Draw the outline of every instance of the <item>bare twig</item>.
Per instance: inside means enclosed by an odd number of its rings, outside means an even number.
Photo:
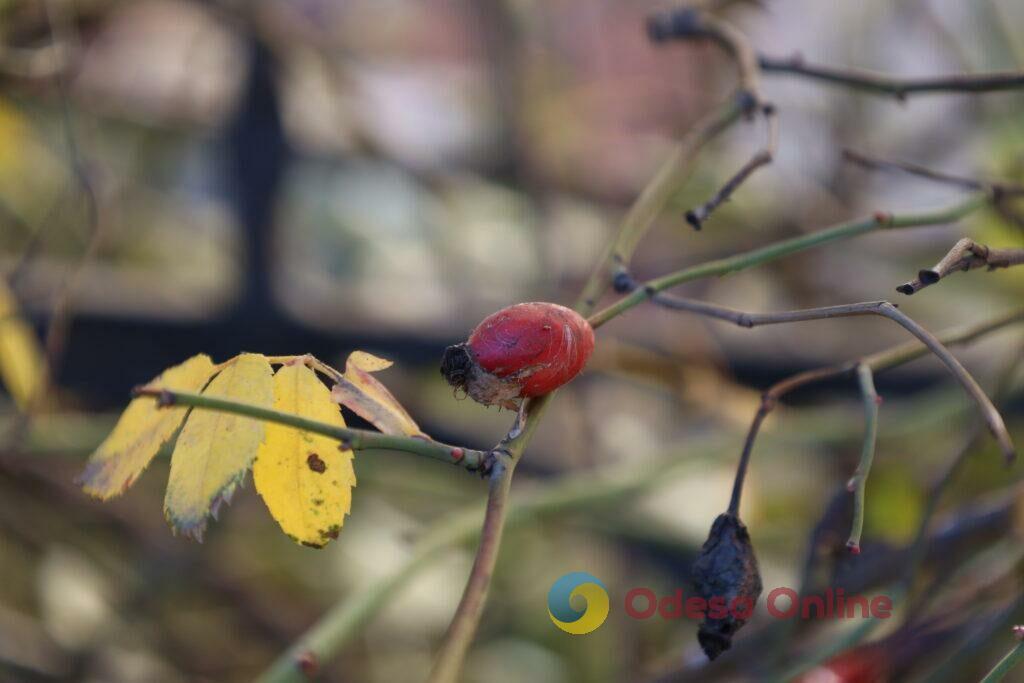
[[[884,159],[850,149],[844,149],[842,154],[844,160],[870,170],[882,170],[899,172],[921,177],[929,180],[963,189],[975,191],[998,188],[1004,193],[1014,194],[1024,192],[1024,187],[1008,183],[987,182],[974,178],[950,174],[934,170],[915,163],[894,160]]]
[[[739,171],[728,180],[707,202],[685,214],[686,221],[695,229],[699,230],[715,209],[732,195],[744,181],[758,169],[771,163],[777,148],[778,128],[775,107],[769,103],[763,102],[760,90],[760,69],[756,53],[747,37],[732,25],[712,15],[690,7],[683,11],[666,15],[655,15],[648,20],[648,33],[652,41],[662,42],[671,37],[707,38],[713,40],[731,55],[736,62],[739,74],[739,96],[745,100],[744,110],[748,113],[761,113],[767,124],[767,142],[764,148],[758,150]]]
[[[468,581],[428,680],[432,683],[453,683],[458,680],[464,658],[471,644],[481,618],[502,537],[515,461],[503,451],[495,451],[496,460],[491,468],[489,493],[480,540]]]
[[[429,679],[430,683],[456,683],[459,679],[464,661],[479,626],[497,559],[508,510],[508,502],[513,472],[532,437],[542,415],[554,394],[548,394],[527,401],[508,435],[489,453],[484,463],[484,470],[490,477],[488,500],[479,542],[470,575],[437,657]]]
[[[898,78],[861,69],[843,69],[807,63],[800,54],[785,58],[774,58],[754,53],[757,66],[765,73],[785,73],[823,81],[875,94],[893,96],[901,100],[914,94],[961,92],[979,93],[1020,88],[1024,87],[1024,72],[996,72],[977,74],[960,74],[915,78]],[[728,47],[722,38],[721,23],[691,6],[656,15],[648,19],[648,32],[651,39],[658,42],[710,38]],[[749,62],[751,58],[745,54],[744,58]]]
[[[762,114],[766,122],[768,131],[766,145],[755,153],[706,203],[685,213],[685,219],[696,230],[700,230],[704,223],[718,206],[728,200],[738,187],[759,168],[771,163],[777,150],[778,138],[778,123],[774,105],[766,104],[761,106],[759,110]]]
[[[611,269],[628,265],[639,242],[653,224],[670,199],[689,174],[697,155],[704,146],[740,118],[748,104],[748,98],[736,96],[697,122],[673,147],[668,156],[649,183],[644,188],[627,212],[614,239],[610,240],[608,247],[584,287],[575,307],[585,315],[592,311],[609,285]]]
[[[798,54],[787,58],[774,58],[759,54],[758,60],[761,68],[765,73],[784,73],[805,77],[859,90],[873,94],[893,96],[901,101],[912,95],[935,93],[979,93],[1024,88],[1024,73],[1015,71],[947,75],[916,78],[899,78],[866,70],[849,68],[839,68],[810,64]]]
[[[883,301],[866,302],[774,313],[749,313],[707,303],[667,295],[650,290],[647,295],[654,303],[671,309],[689,312],[731,322],[745,328],[751,328],[756,326],[865,315],[880,315],[894,321],[912,334],[938,357],[976,403],[990,430],[999,444],[1008,463],[1015,458],[1015,450],[1001,415],[971,375],[937,338],[900,311],[893,304]],[[779,396],[807,383],[848,373],[863,364],[857,362],[800,374],[770,389],[763,397],[761,406],[755,417],[742,452],[729,509],[733,514],[737,514],[744,480],[754,439],[766,415],[774,406]],[[617,277],[617,285],[627,290],[639,285],[623,270]],[[870,365],[864,365],[867,372],[871,371]]]
[[[980,683],[997,683],[1005,678],[1007,674],[1024,660],[1024,630],[1024,626],[1014,626],[1012,631],[1017,644],[995,665],[995,667],[986,674]]]
[[[688,267],[648,281],[611,305],[591,315],[588,319],[593,327],[597,328],[650,298],[654,294],[683,283],[708,277],[727,274],[772,261],[807,249],[882,229],[897,229],[953,222],[978,210],[990,202],[990,194],[978,193],[955,205],[940,210],[909,214],[893,214],[877,212],[869,218],[842,223],[820,231],[783,240],[755,249]]]
[[[57,82],[60,98],[63,130],[71,168],[86,202],[87,213],[88,243],[77,264],[65,279],[54,296],[50,319],[45,335],[44,344],[51,381],[61,360],[70,327],[72,312],[72,298],[81,275],[95,257],[102,245],[103,232],[99,214],[99,201],[76,138],[72,113],[70,77],[66,68],[58,72]],[[63,45],[77,45],[77,40],[74,27],[61,6],[54,0],[47,0],[44,4],[51,27],[54,42]]]
[[[897,291],[906,295],[911,295],[924,288],[938,282],[951,273],[970,270],[981,267],[986,267],[991,270],[1024,264],[1024,248],[992,248],[977,243],[968,238],[963,238],[932,268],[919,271],[917,278],[897,287]]]

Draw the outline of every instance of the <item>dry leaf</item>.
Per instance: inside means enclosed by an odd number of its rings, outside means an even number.
[[[331,392],[331,400],[345,406],[386,434],[426,437],[415,422],[385,386],[373,377],[370,373],[390,367],[391,362],[361,351],[355,351],[348,356],[344,377],[338,380]]]

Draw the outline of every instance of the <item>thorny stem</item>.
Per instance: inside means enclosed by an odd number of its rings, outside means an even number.
[[[933,225],[956,221],[984,206],[989,200],[989,194],[980,193],[952,206],[934,211],[896,215],[879,212],[870,218],[842,223],[820,231],[773,243],[760,248],[689,267],[643,283],[631,293],[588,318],[594,328],[599,327],[649,298],[654,294],[683,283],[714,276],[729,274],[800,252],[815,247],[882,229],[897,229]]]
[[[865,492],[866,484],[875,453],[877,437],[879,406],[879,397],[876,391],[870,366],[864,363],[859,363],[856,369],[865,415],[865,425],[861,457],[857,469],[846,486],[854,495],[853,521],[847,547],[851,552],[860,553],[860,540],[863,528],[865,508]]]
[[[483,451],[454,446],[426,439],[385,434],[373,431],[341,427],[272,409],[216,397],[157,388],[140,387],[135,389],[134,395],[154,398],[162,405],[182,405],[202,409],[234,414],[275,423],[337,439],[344,447],[354,450],[393,450],[422,456],[456,465],[471,471],[477,471],[483,466],[487,456]]]

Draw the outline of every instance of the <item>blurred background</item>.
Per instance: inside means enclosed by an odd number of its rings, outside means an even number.
[[[199,2],[166,0],[0,0],[0,280],[52,366],[53,386],[27,415],[0,392],[0,681],[250,681],[334,604],[354,600],[413,558],[426,530],[483,500],[482,482],[456,469],[389,452],[358,455],[353,509],[338,540],[320,552],[297,546],[281,533],[249,486],[199,545],[172,535],[160,511],[169,462],[160,457],[131,491],[107,505],[91,500],[72,483],[85,458],[108,433],[133,387],[199,351],[223,360],[241,351],[315,355],[335,365],[357,347],[397,361],[381,378],[430,435],[451,442],[486,448],[504,435],[512,415],[455,399],[436,369],[442,351],[495,309],[527,299],[572,303],[626,210],[680,134],[734,91],[734,66],[713,44],[650,45],[643,30],[646,17],[672,4],[605,0],[282,0]],[[727,505],[735,463],[762,389],[794,372],[857,357],[905,340],[905,332],[881,319],[835,320],[751,330],[641,306],[602,329],[588,371],[560,394],[518,471],[513,500],[583,479],[615,483],[605,472],[651,481],[652,487],[588,505],[553,507],[509,529],[480,633],[467,664],[467,681],[749,680],[773,668],[764,638],[785,638],[783,665],[843,636],[851,625],[819,623],[779,636],[777,625],[756,618],[737,639],[737,653],[706,667],[689,621],[629,620],[620,605],[628,588],[688,589],[688,568],[712,521]],[[841,159],[845,147],[975,177],[1024,180],[1024,93],[928,95],[898,101],[783,75],[765,75],[763,90],[779,111],[780,143],[774,164],[759,172],[697,233],[681,219],[740,167],[764,137],[760,123],[739,124],[713,144],[636,254],[633,272],[643,279],[881,210],[899,213],[951,206],[963,197],[956,188],[850,166]],[[974,407],[932,357],[878,376],[883,407],[860,565],[830,550],[845,541],[849,512],[844,486],[860,454],[863,420],[855,381],[843,380],[799,391],[770,417],[755,452],[743,510],[768,587],[799,586],[809,552],[826,575],[877,594],[893,581],[920,522],[929,486],[976,423]],[[1022,516],[1016,509],[1018,469],[1004,469],[990,440],[982,439],[941,502],[935,541],[915,585],[914,622],[901,630],[907,608],[873,634],[876,649],[852,657],[899,661],[897,680],[975,680],[1010,647],[1005,626],[1020,618]],[[809,0],[734,2],[725,13],[764,54],[909,76],[1024,68],[1024,5],[1011,0],[826,3]],[[1024,246],[1020,214],[985,210],[958,224],[872,234],[680,289],[681,293],[750,312],[882,299],[966,235],[989,246]],[[462,591],[475,544],[467,541],[438,553],[320,670],[324,681],[401,681],[425,672]],[[933,331],[985,320],[1021,304],[1024,269],[957,275],[901,304],[903,310]],[[1024,444],[1020,330],[1011,327],[955,352],[989,391],[1002,379],[1010,431]],[[552,581],[570,571],[590,571],[609,587],[613,614],[596,633],[573,638],[552,627],[545,609]]]

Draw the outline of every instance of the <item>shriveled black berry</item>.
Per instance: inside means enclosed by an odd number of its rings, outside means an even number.
[[[712,526],[709,536],[692,568],[692,575],[696,594],[708,601],[713,598],[724,599],[729,611],[723,618],[712,618],[708,611],[698,630],[698,640],[704,653],[712,660],[731,647],[732,637],[747,621],[736,613],[748,609],[752,612],[763,587],[756,560],[748,532],[744,524],[733,514],[725,513],[718,516]]]

